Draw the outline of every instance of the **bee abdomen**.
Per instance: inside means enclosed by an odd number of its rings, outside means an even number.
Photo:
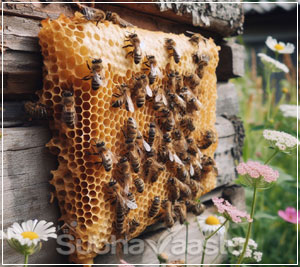
[[[149,217],[153,217],[156,216],[159,211],[160,207],[160,197],[156,196],[153,201],[149,211]]]
[[[136,180],[135,178],[134,183],[138,192],[141,193],[144,191],[144,183],[142,179],[140,178],[137,179]]]

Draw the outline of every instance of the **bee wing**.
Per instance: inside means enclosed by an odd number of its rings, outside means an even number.
[[[201,165],[200,161],[196,160],[198,161],[196,162],[200,169],[202,169],[202,165]]]
[[[174,160],[174,156],[169,150],[168,154],[169,152],[169,158],[172,163]]]
[[[200,160],[203,156],[203,155],[200,149],[197,147],[197,152],[199,156]]]
[[[197,106],[199,107],[197,108],[202,108],[203,106],[203,104],[199,101],[197,97],[195,97]]]
[[[149,144],[143,139],[143,145],[146,151],[149,152],[151,151],[151,148]]]
[[[180,159],[177,155],[176,153],[173,154],[175,162],[181,165],[184,165]]]
[[[146,85],[146,94],[150,97],[152,97],[153,96],[151,88],[150,89],[149,85]]]
[[[145,50],[145,43],[146,42],[142,41],[140,43],[140,48],[143,50]]]
[[[133,113],[134,111],[134,105],[131,98],[127,92],[126,95],[126,99],[128,106],[129,111]]]
[[[131,201],[127,199],[126,198],[125,202],[128,208],[131,209],[137,209],[137,207],[138,207],[136,203]]]
[[[193,176],[194,176],[194,169],[191,163],[190,166],[190,175]]]
[[[155,97],[155,102],[160,102],[162,99],[162,94],[157,94]]]
[[[167,99],[163,93],[162,96],[162,100],[165,106],[168,106],[168,102]]]
[[[177,97],[178,102],[180,102],[180,105],[184,106],[186,109],[186,103],[181,97],[176,94],[175,95],[176,99]]]

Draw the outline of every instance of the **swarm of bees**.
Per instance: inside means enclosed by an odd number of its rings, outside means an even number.
[[[201,129],[201,135],[199,139],[194,137],[199,135],[194,118],[198,117],[203,107],[198,95],[205,68],[209,63],[209,56],[195,53],[192,57],[196,72],[190,73],[179,68],[181,59],[179,45],[179,41],[169,38],[164,40],[161,52],[166,54],[169,67],[164,70],[161,69],[154,55],[148,54],[143,51],[139,34],[135,32],[127,32],[124,36],[124,55],[138,71],[119,82],[114,81],[113,93],[109,95],[109,107],[104,108],[112,111],[126,110],[128,111],[116,129],[121,148],[116,152],[106,137],[98,139],[99,135],[85,132],[79,137],[85,140],[84,156],[85,165],[102,175],[105,170],[105,177],[101,182],[101,188],[106,200],[110,202],[114,212],[113,232],[120,238],[130,239],[145,226],[134,210],[138,208],[139,201],[138,197],[145,194],[145,191],[161,182],[161,175],[169,174],[164,177],[166,196],[155,194],[147,202],[147,217],[153,222],[159,219],[163,221],[167,227],[172,227],[177,221],[182,224],[186,221],[187,212],[191,212],[197,215],[201,214],[205,207],[197,199],[203,189],[201,185],[209,173],[216,171],[216,165],[213,159],[205,154],[205,150],[217,141],[216,133],[210,129]],[[55,111],[57,116],[55,123],[59,122],[65,132],[82,132],[79,126],[82,121],[80,111],[80,96],[71,84],[66,88],[59,88],[59,107]],[[95,95],[106,86],[106,79],[104,74],[108,69],[104,56],[95,58],[87,58],[85,65],[87,75],[78,77],[90,84],[91,92]],[[83,6],[82,11],[84,20],[98,25],[106,20],[123,27],[128,27],[116,13],[99,11]],[[48,116],[46,108],[42,103],[27,103],[25,107],[29,114],[43,118]],[[151,113],[151,119],[141,128],[136,118],[139,111]],[[195,47],[201,38],[197,35],[190,37],[190,41]],[[163,71],[166,77],[160,77]]]

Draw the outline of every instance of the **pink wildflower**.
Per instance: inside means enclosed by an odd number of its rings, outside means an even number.
[[[216,197],[212,199],[212,200],[214,204],[217,208],[219,213],[225,214],[224,215],[224,217],[229,219],[236,223],[241,223],[243,218],[247,220],[249,221],[247,222],[252,222],[252,218],[251,220],[250,215],[243,211],[238,210],[235,206],[232,205],[227,201],[222,198],[216,198]]]
[[[240,163],[236,168],[238,173],[242,175],[247,175],[251,178],[257,179],[258,178],[263,178],[266,182],[270,183],[274,181],[276,181],[279,176],[279,172],[266,165],[264,165],[258,162],[249,161],[246,163]]]
[[[300,211],[296,212],[298,211],[293,207],[287,207],[285,211],[281,210],[278,211],[278,215],[286,221],[295,224],[300,223]],[[297,220],[297,212],[298,214],[298,223]]]
[[[121,266],[120,264],[118,267],[136,267],[133,265],[131,265],[124,260],[122,258],[120,261]]]

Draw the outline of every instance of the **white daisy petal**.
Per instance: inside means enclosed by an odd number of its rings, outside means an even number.
[[[23,230],[20,225],[16,222],[14,223],[13,223],[12,227],[14,230],[14,232],[18,233],[22,233],[23,231]]]
[[[283,72],[288,73],[289,71],[288,67],[284,64],[276,60],[271,57],[270,57],[263,53],[258,53],[258,55],[265,66],[269,68],[271,71],[276,72]]]

